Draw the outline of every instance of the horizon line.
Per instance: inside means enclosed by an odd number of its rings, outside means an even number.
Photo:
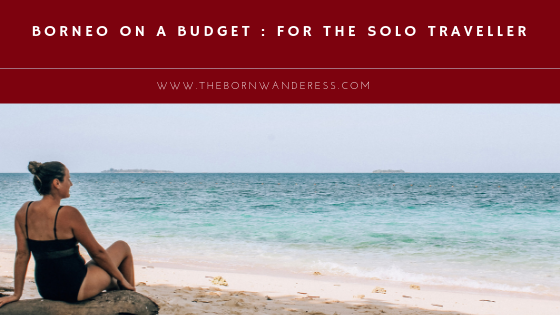
[[[72,174],[560,174],[560,172],[399,172],[389,173],[367,172],[177,172],[172,171],[168,172],[95,172],[72,172]],[[0,174],[29,174],[26,172],[0,172]]]

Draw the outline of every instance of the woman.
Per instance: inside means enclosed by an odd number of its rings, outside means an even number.
[[[42,197],[40,201],[24,203],[17,213],[15,219],[15,230],[17,238],[17,249],[14,268],[14,295],[0,298],[0,306],[21,299],[25,277],[31,251],[35,259],[35,281],[42,298],[72,302],[81,301],[92,297],[104,290],[125,289],[135,291],[133,259],[129,245],[123,241],[117,241],[105,250],[95,239],[81,214],[76,208],[69,206],[60,206],[60,200],[70,196],[69,190],[72,185],[68,169],[61,162],[50,162],[44,163],[30,162],[28,168],[34,176],[33,181],[35,188]],[[78,242],[84,246],[92,259],[86,264],[78,249]]]

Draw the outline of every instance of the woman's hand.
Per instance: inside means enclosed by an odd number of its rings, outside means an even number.
[[[119,281],[118,284],[121,289],[129,290],[134,291],[136,291],[135,287],[128,282],[129,281],[123,280],[125,281]]]
[[[6,304],[13,302],[18,301],[20,298],[14,295],[9,295],[11,296],[5,296],[0,298],[0,307],[4,306]]]

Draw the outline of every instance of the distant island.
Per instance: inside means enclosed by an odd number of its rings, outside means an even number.
[[[108,170],[101,171],[101,173],[175,173],[172,171],[160,170],[140,169],[117,169],[111,168]]]
[[[405,173],[405,171],[403,170],[374,170],[373,173]]]

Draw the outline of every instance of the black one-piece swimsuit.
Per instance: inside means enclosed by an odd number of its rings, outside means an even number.
[[[56,222],[59,210],[64,206],[59,207],[56,214],[54,224],[54,230],[55,240],[35,240],[29,239],[27,223],[27,214],[31,201],[26,209],[26,228],[28,248],[33,254],[36,263],[35,270],[35,281],[40,295],[45,299],[58,300],[69,302],[76,302],[81,285],[87,273],[87,268],[85,265],[85,261],[79,252],[78,242],[75,237],[63,240],[58,240],[56,233]]]

